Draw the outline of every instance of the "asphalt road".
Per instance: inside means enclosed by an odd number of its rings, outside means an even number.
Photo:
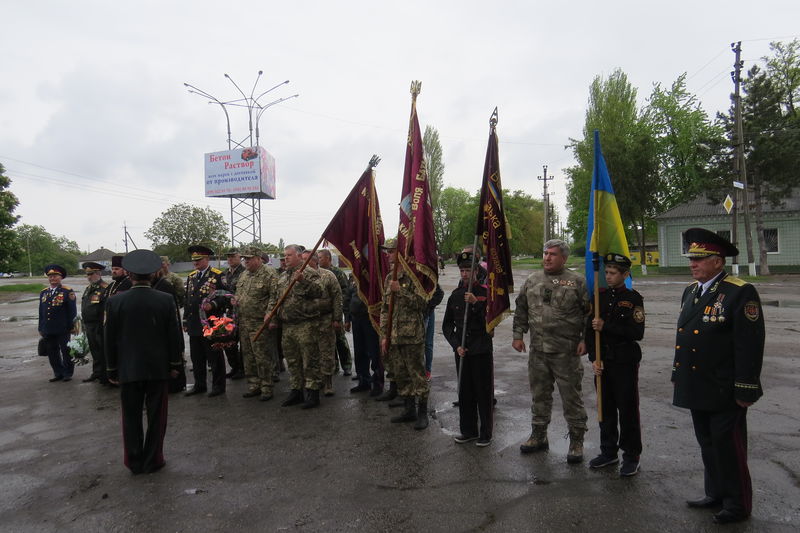
[[[683,500],[702,496],[702,469],[688,411],[671,406],[670,374],[678,300],[688,277],[638,279],[635,285],[645,298],[647,321],[640,380],[644,448],[640,475],[622,480],[613,468],[600,471],[566,464],[566,428],[556,392],[549,453],[522,456],[518,447],[530,434],[530,397],[527,379],[527,357],[511,350],[510,319],[499,326],[495,338],[495,383],[497,400],[493,443],[488,448],[454,444],[459,419],[453,406],[456,384],[452,353],[440,334],[436,335],[431,402],[436,412],[427,431],[417,433],[408,425],[389,424],[389,408],[361,394],[349,394],[350,377],[335,377],[336,394],[311,411],[279,407],[288,387],[285,373],[277,387],[277,401],[263,403],[240,397],[247,388],[242,381],[230,382],[226,396],[216,398],[172,396],[165,448],[167,466],[158,473],[133,477],[123,465],[118,391],[82,381],[91,368],[79,367],[70,383],[48,383],[51,372],[45,358],[36,357],[36,297],[0,304],[0,531],[17,531],[176,531],[683,531],[717,530],[708,511],[689,510]],[[767,344],[762,379],[766,394],[749,412],[750,466],[754,490],[754,515],[747,523],[724,527],[733,531],[800,531],[800,417],[798,413],[800,322],[800,278],[784,276],[757,285],[766,304]],[[587,361],[583,387],[590,429],[586,436],[586,460],[598,453],[595,398]],[[457,269],[449,267],[441,282],[448,296],[457,281]],[[80,292],[85,284],[82,279],[66,278]],[[518,287],[527,273],[518,271]],[[3,285],[26,280],[0,280]]]

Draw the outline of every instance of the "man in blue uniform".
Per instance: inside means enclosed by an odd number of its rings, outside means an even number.
[[[710,231],[693,227],[684,233],[692,277],[696,280],[684,290],[678,323],[672,377],[674,388],[674,405],[691,410],[695,434],[698,441],[704,466],[705,497],[686,502],[692,508],[723,508],[713,516],[715,522],[720,524],[743,521],[750,516],[752,504],[752,488],[747,462],[747,409],[763,394],[760,381],[765,335],[764,319],[758,293],[753,286],[724,272],[725,258],[738,255],[738,250],[730,242]]]
[[[67,347],[77,314],[76,297],[73,290],[67,286],[61,284],[62,279],[67,276],[66,270],[59,265],[52,264],[45,267],[45,273],[48,277],[49,287],[41,290],[39,300],[39,315],[38,330],[45,343],[47,355],[54,375],[49,382],[64,381],[70,381],[73,374],[74,366]]]

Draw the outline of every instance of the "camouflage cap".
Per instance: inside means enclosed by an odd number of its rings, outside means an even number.
[[[256,256],[261,256],[262,252],[258,247],[254,246],[246,246],[240,253],[241,257],[246,258],[250,258]]]
[[[239,249],[235,247],[232,247],[226,251],[226,256],[230,256],[234,255],[239,254],[241,255]]]

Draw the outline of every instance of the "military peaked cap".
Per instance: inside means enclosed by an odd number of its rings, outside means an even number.
[[[209,257],[213,255],[213,251],[209,248],[205,246],[201,245],[195,245],[188,247],[188,251],[191,256],[191,260],[194,261],[202,259],[205,257]]]
[[[85,262],[81,265],[87,275],[96,272],[101,272],[105,269],[103,265],[95,262]]]
[[[55,264],[48,264],[44,269],[45,275],[49,276],[55,274],[59,275],[63,278],[67,277],[67,273],[65,269],[59,265]]]
[[[701,228],[692,228],[684,231],[684,239],[687,245],[687,256],[690,258],[704,258],[713,255],[717,255],[723,257],[733,257],[739,255],[738,249],[726,239],[711,231]]]

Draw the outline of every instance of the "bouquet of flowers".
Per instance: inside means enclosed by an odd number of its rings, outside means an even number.
[[[235,310],[231,303],[233,295],[227,291],[217,290],[204,299],[201,305],[200,317],[203,328],[203,336],[211,342],[211,349],[218,350],[228,348],[236,344],[238,335]],[[206,318],[206,314],[204,310],[205,304],[209,304],[215,302],[219,315],[211,315]]]
[[[87,337],[84,331],[82,330],[80,321],[76,321],[74,330],[77,334],[73,335],[71,339],[68,343],[69,353],[71,360],[77,367],[91,362],[88,356],[90,351]]]

